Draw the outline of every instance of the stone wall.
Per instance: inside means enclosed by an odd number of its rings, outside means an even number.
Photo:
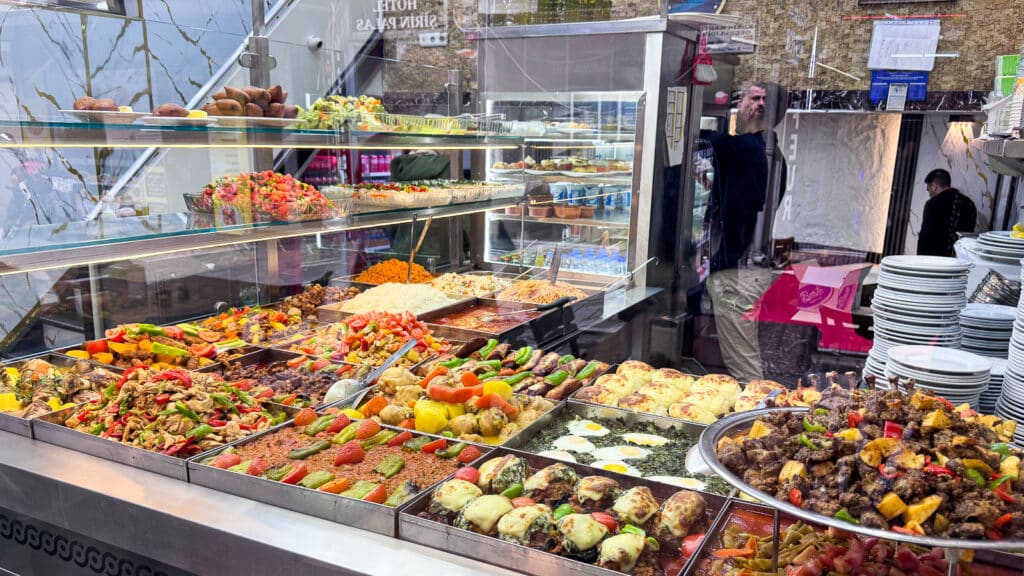
[[[858,6],[857,0],[803,0],[799,1],[729,0],[725,13],[738,14],[757,25],[760,45],[757,54],[743,58],[737,76],[738,81],[760,80],[777,82],[794,89],[839,90],[865,90],[869,88],[870,73],[867,64],[873,26],[872,20],[847,20],[852,16],[895,14],[967,14],[962,17],[943,18],[938,53],[959,52],[959,58],[938,58],[930,79],[928,91],[992,90],[995,55],[1019,52],[1024,36],[1024,2],[1000,0],[964,0],[913,5],[886,5],[870,8]],[[858,81],[820,68],[813,80],[807,78],[815,27],[819,28],[818,61],[862,78]]]
[[[1018,52],[1024,39],[1024,2],[1001,0],[963,0],[903,6],[859,7],[856,0],[728,0],[724,12],[742,16],[757,26],[760,45],[757,54],[743,57],[737,77],[739,82],[755,79],[778,82],[793,89],[840,90],[867,90],[870,77],[867,62],[873,25],[871,20],[848,20],[853,16],[893,14],[901,15],[939,13],[967,14],[966,16],[943,19],[939,52],[959,52],[959,58],[938,59],[928,88],[933,91],[991,90],[995,55]],[[419,0],[421,9],[443,10],[446,3],[449,44],[446,48],[421,48],[415,34],[399,31],[385,32],[387,56],[405,61],[460,69],[471,79],[475,55],[462,30],[479,24],[479,0]],[[612,19],[620,19],[658,13],[658,0],[613,0]],[[816,25],[819,29],[818,61],[860,77],[860,82],[820,68],[814,80],[807,79],[809,59]],[[416,91],[418,83],[412,78],[392,78],[388,89]]]

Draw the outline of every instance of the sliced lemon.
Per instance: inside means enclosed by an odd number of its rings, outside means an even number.
[[[118,109],[119,112],[128,113],[134,112],[131,106],[119,106]]]
[[[188,114],[188,118],[193,118],[204,119],[209,117],[206,111],[200,110],[190,110]]]

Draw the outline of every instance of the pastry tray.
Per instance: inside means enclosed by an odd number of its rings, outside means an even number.
[[[42,415],[32,418],[24,418],[5,412],[0,412],[0,430],[31,438],[33,437],[31,422],[46,415]],[[0,370],[9,367],[19,367],[29,360],[41,359],[59,367],[72,367],[82,360],[55,353],[46,353],[39,355],[10,361],[0,364]],[[121,374],[123,369],[104,365],[91,361],[85,361],[97,368],[102,368],[117,374]]]
[[[188,462],[190,482],[205,487],[353,527],[392,537],[397,536],[398,513],[413,502],[418,496],[394,508],[307,488],[203,465],[201,461],[231,446],[241,445],[267,434],[271,434],[284,427],[292,426],[290,421],[192,458]],[[451,474],[442,480],[426,488],[420,493],[431,493],[438,484],[451,478]],[[485,458],[490,449],[478,445]],[[381,427],[397,431],[402,429],[385,425]],[[420,435],[438,438],[443,437],[428,434],[416,433]]]
[[[123,444],[117,441],[106,439],[66,427],[63,422],[79,407],[72,407],[31,420],[34,437],[38,440],[94,456],[188,482],[187,460]],[[289,417],[298,411],[290,407],[273,404],[264,404],[273,413],[285,412]],[[209,454],[223,448],[218,447],[199,455]]]
[[[417,516],[428,508],[433,491],[424,491],[401,511],[399,522],[399,538],[408,541],[468,557],[477,558],[489,563],[504,567],[514,567],[518,571],[531,574],[559,574],[597,576],[623,576],[623,573],[599,567],[543,551],[500,540],[496,537],[489,537],[423,518]],[[575,463],[562,463],[575,469],[580,476],[600,475],[615,479],[624,488],[639,486],[648,486],[656,498],[662,500],[683,489],[638,478],[599,470]],[[525,459],[532,468],[537,469],[560,462],[555,460],[505,448],[497,448],[485,460],[511,454]],[[709,529],[714,526],[721,512],[726,506],[727,498],[707,493],[700,493],[707,505],[706,520]],[[680,574],[685,572],[685,564]]]

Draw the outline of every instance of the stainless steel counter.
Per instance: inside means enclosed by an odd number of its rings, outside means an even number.
[[[5,432],[0,432],[0,507],[138,555],[195,574],[243,575],[266,574],[407,574],[449,576],[484,574],[513,575],[513,572],[396,539],[385,537],[164,477]]]

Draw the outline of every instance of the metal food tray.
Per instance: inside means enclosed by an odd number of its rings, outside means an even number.
[[[600,406],[586,403],[569,401],[546,414],[535,422],[545,421],[545,426],[537,428],[530,426],[524,429],[503,445],[506,447],[520,449],[528,443],[547,425],[554,424],[563,411],[570,415],[575,415],[585,419],[596,419],[616,420],[628,427],[642,423],[651,424],[662,430],[672,429],[680,431],[692,437],[697,442],[707,426],[698,423],[672,418],[643,413],[639,413],[619,408]]]
[[[247,343],[245,346],[231,349],[231,351],[237,351],[236,359],[239,357],[264,349],[262,345],[253,345]],[[78,345],[55,351],[52,353],[67,356],[68,351],[75,350],[79,350],[84,349],[84,342]],[[89,361],[101,367],[109,369],[123,370],[126,369],[112,364],[104,364],[90,359]],[[183,365],[174,367],[189,370]],[[115,360],[117,359],[115,354]],[[194,370],[200,370],[199,368]]]
[[[804,407],[790,407],[757,410],[729,415],[709,426],[702,435],[699,444],[701,455],[708,466],[717,474],[738,489],[767,504],[805,522],[827,526],[869,537],[920,545],[933,548],[942,548],[957,554],[963,549],[1009,550],[1024,549],[1024,540],[1017,539],[989,540],[976,540],[965,538],[948,538],[903,534],[892,531],[866,527],[816,513],[777,499],[772,495],[751,486],[735,474],[719,461],[716,447],[720,439],[746,433],[757,419],[778,412],[806,413],[811,409]]]
[[[60,367],[72,367],[79,362],[84,361],[96,368],[101,368],[120,375],[124,369],[100,364],[90,360],[82,360],[56,353],[45,353],[38,355],[1,363],[0,370],[9,367],[19,367],[29,360],[41,359]],[[31,438],[33,437],[31,422],[46,415],[41,415],[30,419],[21,417],[5,412],[0,412],[0,430]]]
[[[496,307],[505,312],[533,309],[535,305],[517,302],[501,301],[485,298],[471,298],[418,316],[419,320],[428,324],[435,333],[447,338],[467,342],[475,338],[493,338],[516,347],[527,346],[535,346],[564,335],[564,313],[558,310],[550,310],[541,312],[535,317],[500,333],[479,331],[435,323],[440,319],[482,304]]]
[[[475,558],[493,564],[532,574],[563,574],[593,576],[623,576],[622,572],[602,568],[565,557],[464,530],[417,516],[428,508],[432,492],[426,490],[401,511],[398,538],[452,553]],[[559,461],[505,448],[497,448],[485,460],[510,454],[523,458],[535,470],[557,463],[572,467],[580,476],[588,476],[597,474],[615,479],[624,488],[647,486],[658,500],[662,501],[683,489],[616,473],[601,471],[584,465]],[[712,528],[729,500],[725,497],[700,492],[707,505],[706,516],[708,529]],[[679,574],[685,573],[685,564]]]
[[[114,440],[106,439],[66,427],[63,422],[79,407],[75,406],[31,420],[34,437],[38,440],[101,458],[188,482],[187,460],[127,445]],[[271,411],[280,410],[289,416],[293,416],[298,410],[286,406],[264,404]],[[209,454],[223,448],[219,447],[200,454]]]
[[[246,366],[263,363],[268,364],[281,361],[286,361],[295,358],[305,356],[300,353],[274,348],[264,348],[245,355],[231,361]],[[348,366],[352,368],[345,376],[337,378],[336,381],[344,378],[355,377],[361,367],[362,366],[345,362],[331,362],[340,366]],[[224,370],[223,364],[217,363],[197,370],[197,372],[223,374]],[[301,390],[297,393],[303,394]]]
[[[518,437],[525,434],[531,437],[536,435],[542,429],[549,425],[552,421],[549,415],[560,409],[561,403],[551,400],[547,400],[554,404],[553,408],[511,436],[502,443],[497,445],[493,445],[481,442],[463,440],[458,437],[450,438],[453,440],[485,447],[507,446]],[[334,403],[330,406],[342,408],[350,407],[356,409],[355,401],[365,404],[365,401],[375,396],[379,386],[375,384],[357,394],[344,400]],[[541,397],[515,394],[515,396],[532,399]],[[386,395],[382,395],[386,398],[391,399]]]
[[[399,512],[414,501],[418,495],[395,508],[267,479],[203,465],[201,461],[229,447],[244,444],[292,425],[291,421],[188,459],[189,481],[194,484],[353,527],[392,537],[397,536]],[[452,477],[450,475],[424,489],[421,493],[431,493],[436,486]],[[404,429],[382,424],[383,429],[399,431]],[[416,432],[415,434],[439,439],[444,437]],[[489,452],[489,448],[480,447],[485,458]]]
[[[777,559],[780,530],[781,523],[797,520],[791,516],[783,514],[779,510],[763,504],[754,503],[736,499],[732,499],[722,511],[712,528],[708,530],[705,537],[692,555],[693,559],[683,573],[687,576],[695,576],[700,574],[699,570],[704,561],[709,559],[713,550],[721,546],[721,536],[727,528],[728,519],[738,512],[744,512],[758,514],[771,518],[774,526],[773,554]],[[1014,571],[1020,571],[1020,556],[1008,553],[1003,553],[991,550],[980,550],[976,553],[972,563],[977,563],[1004,568]],[[817,530],[824,530],[820,525],[810,524]],[[891,541],[895,538],[886,538]]]

